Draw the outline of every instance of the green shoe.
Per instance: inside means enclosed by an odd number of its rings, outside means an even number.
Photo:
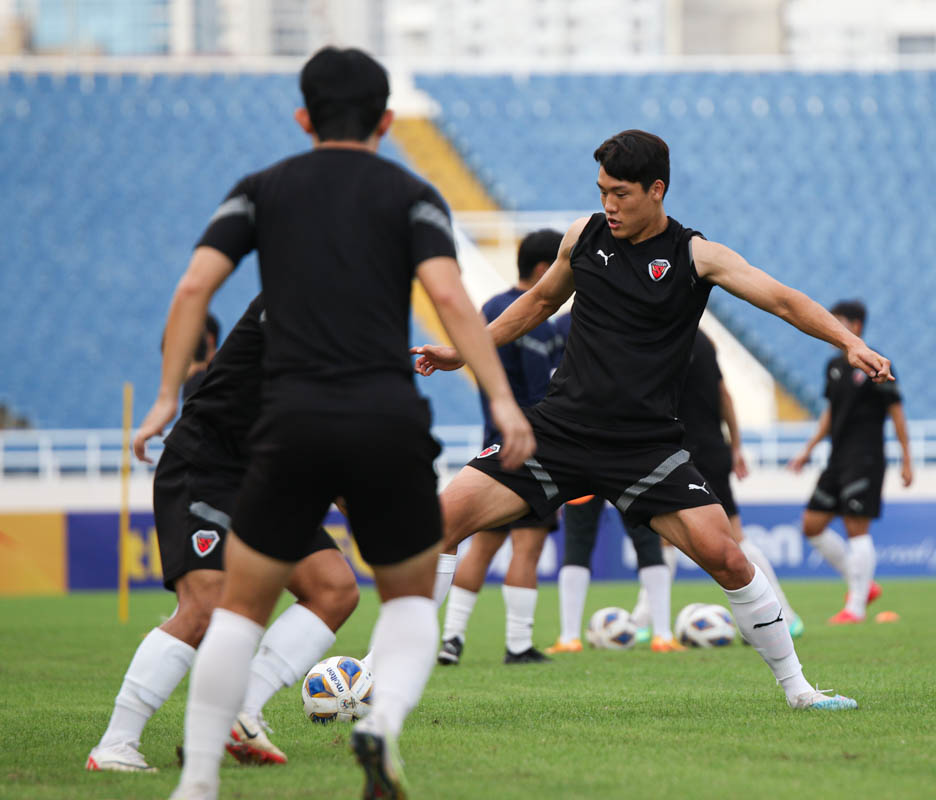
[[[802,637],[804,630],[804,624],[799,615],[795,615],[789,624],[789,630],[792,638],[796,639]]]
[[[643,628],[638,628],[635,640],[636,640],[636,643],[645,643],[651,641],[651,631],[650,627],[641,627]]]

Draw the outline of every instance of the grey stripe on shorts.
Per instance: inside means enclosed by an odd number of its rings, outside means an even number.
[[[532,474],[539,482],[543,490],[547,500],[551,499],[558,494],[558,488],[551,476],[535,458],[529,458],[524,463],[527,468],[529,468]]]
[[[193,501],[189,507],[189,512],[203,520],[220,526],[227,530],[231,528],[231,519],[229,515],[211,506],[207,503],[203,501]]]
[[[870,478],[861,478],[845,486],[841,491],[840,495],[843,500],[857,493],[862,491],[870,486]]]
[[[642,494],[665,479],[678,467],[690,461],[690,456],[687,450],[680,450],[667,458],[650,473],[626,489],[615,502],[615,506],[622,512],[626,512],[630,505]]]

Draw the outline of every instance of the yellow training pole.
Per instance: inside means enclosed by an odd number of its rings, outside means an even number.
[[[126,381],[123,386],[123,426],[121,468],[121,497],[119,519],[118,565],[118,615],[121,622],[127,622],[129,617],[129,584],[128,561],[129,525],[129,502],[130,454],[133,396],[133,385]]]

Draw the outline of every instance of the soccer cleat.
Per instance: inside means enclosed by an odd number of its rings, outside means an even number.
[[[654,636],[651,642],[651,651],[663,653],[684,651],[688,648],[678,642],[675,638],[665,639],[660,636]]]
[[[531,647],[520,653],[512,653],[509,649],[505,651],[504,664],[519,664],[542,663],[548,662],[552,660],[534,647]]]
[[[869,590],[866,603],[870,604],[879,598],[882,593],[882,588],[877,582],[872,580]],[[848,605],[849,593],[846,593],[845,600],[845,604]]]
[[[359,729],[357,725],[350,738],[350,746],[365,774],[365,783],[362,800],[405,800],[408,793],[402,762],[395,737],[384,735],[365,729]]]
[[[647,626],[643,627],[639,627],[636,634],[635,639],[636,643],[640,644],[645,643],[651,640],[651,631],[650,627]]]
[[[837,694],[830,696],[826,694],[829,690],[820,690],[818,688],[799,695],[793,700],[788,702],[792,709],[836,711],[858,709],[858,703],[853,699]]]
[[[438,664],[443,665],[458,665],[464,646],[463,641],[456,636],[443,642],[442,648],[439,652],[437,659]]]
[[[840,625],[855,624],[864,622],[864,617],[858,617],[847,609],[843,609],[828,620],[828,624],[833,625]]]
[[[583,648],[580,638],[576,638],[564,643],[561,639],[557,639],[556,643],[550,647],[546,648],[545,653],[551,655],[559,653],[577,653],[582,652]]]
[[[268,739],[267,732],[273,733],[261,716],[253,718],[241,711],[236,717],[230,733],[230,738],[226,745],[227,751],[239,762],[243,764],[283,764],[287,762],[287,756]]]
[[[792,639],[801,638],[804,632],[804,624],[799,615],[794,615],[788,626],[790,633]]]
[[[105,747],[95,747],[89,755],[86,762],[85,769],[89,771],[147,772],[156,773],[157,769],[148,765],[144,758],[135,747],[126,743]]]

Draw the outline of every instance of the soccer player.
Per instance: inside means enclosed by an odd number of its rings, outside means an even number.
[[[316,147],[242,179],[215,212],[175,292],[169,311],[160,393],[133,442],[136,453],[174,417],[178,391],[214,293],[248,252],[258,250],[265,311],[264,382],[260,418],[251,430],[249,462],[225,545],[225,572],[221,597],[194,662],[185,725],[185,764],[174,800],[215,800],[219,787],[219,765],[227,735],[244,698],[250,661],[272,609],[335,496],[344,496],[353,533],[363,557],[372,566],[382,606],[372,639],[373,666],[381,684],[370,714],[352,729],[351,744],[366,774],[365,797],[401,797],[406,791],[396,742],[406,716],[418,702],[435,660],[439,629],[432,595],[441,525],[433,462],[440,449],[431,436],[429,406],[415,389],[408,349],[411,282],[419,278],[454,342],[470,363],[491,401],[492,415],[503,436],[501,455],[506,468],[519,468],[534,450],[533,432],[515,402],[495,350],[461,284],[447,206],[433,187],[375,153],[392,120],[386,71],[363,51],[328,47],[317,52],[302,69],[299,82],[306,103],[294,116]]]
[[[676,412],[697,327],[711,289],[717,285],[846,352],[848,364],[865,372],[876,384],[892,380],[888,362],[809,297],[774,280],[735,252],[668,218],[662,202],[669,183],[669,149],[660,137],[633,129],[610,137],[595,152],[603,212],[576,221],[566,233],[557,260],[542,279],[488,326],[498,347],[521,336],[551,315],[575,292],[571,330],[565,354],[544,401],[526,412],[537,438],[537,452],[522,471],[505,470],[498,453],[484,452],[459,473],[441,494],[448,550],[476,530],[491,528],[531,512],[544,516],[567,500],[594,492],[610,500],[635,523],[647,523],[707,570],[725,591],[742,634],[760,653],[780,683],[791,708],[853,709],[858,703],[842,696],[828,697],[807,684],[775,593],[763,573],[751,564],[733,538],[726,513],[685,451]],[[422,375],[463,365],[457,347],[426,345],[412,350],[420,356],[414,366]]]
[[[809,542],[846,579],[848,591],[844,608],[828,620],[832,624],[854,624],[865,620],[867,605],[881,594],[880,586],[874,581],[876,558],[870,531],[870,522],[881,514],[881,491],[886,467],[883,430],[886,417],[891,416],[902,451],[901,479],[905,487],[912,483],[913,473],[907,425],[897,384],[868,381],[866,373],[840,355],[826,364],[825,396],[829,402],[820,417],[816,431],[803,450],[788,464],[791,470],[798,473],[808,460],[815,445],[828,435],[831,441],[831,453],[803,515],[802,527]],[[836,303],[830,311],[854,336],[861,336],[867,316],[864,304],[856,299]],[[836,516],[841,516],[848,536],[848,544],[836,533],[827,527]]]
[[[438,662],[443,665],[455,665],[459,663],[464,644],[468,622],[491,562],[509,533],[512,544],[512,558],[502,586],[506,615],[506,641],[505,664],[537,663],[550,660],[533,646],[532,634],[537,596],[537,565],[546,537],[557,526],[556,513],[543,518],[523,519],[494,530],[477,532],[472,539],[470,548],[458,565],[448,597],[443,633],[443,645],[438,655]],[[499,348],[498,354],[504,367],[515,398],[521,407],[533,406],[544,397],[562,345],[562,340],[552,323],[547,319],[522,337]],[[543,229],[526,235],[518,248],[518,281],[516,286],[489,299],[482,308],[482,319],[492,320],[540,279],[555,259],[563,236],[559,231]],[[482,391],[481,402],[484,419],[484,447],[498,447],[499,434],[491,416],[488,400]]]
[[[257,297],[250,305],[207,370],[200,388],[185,402],[181,416],[167,438],[154,481],[154,512],[165,586],[178,595],[178,607],[171,618],[148,634],[135,653],[118,695],[108,728],[86,761],[88,770],[153,771],[138,750],[143,727],[187,673],[219,598],[222,582],[222,554],[229,521],[247,464],[247,433],[259,415],[261,394],[261,359],[263,352],[262,297]],[[354,574],[327,533],[320,527],[308,541],[307,552],[287,587],[298,599],[267,631],[253,660],[244,708],[233,727],[230,752],[241,761],[284,763],[287,757],[268,739],[260,710],[278,689],[297,682],[335,642],[335,632],[357,606],[358,592]]]

